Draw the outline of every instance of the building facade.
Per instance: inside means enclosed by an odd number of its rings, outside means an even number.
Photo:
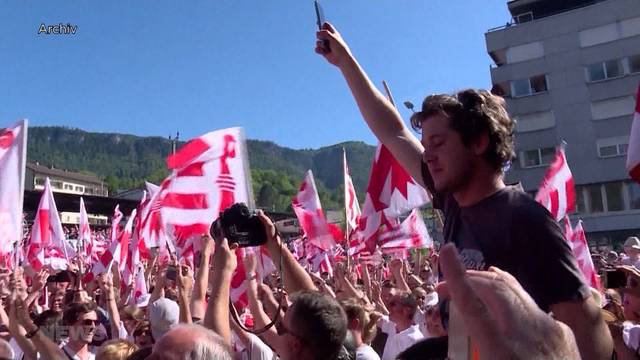
[[[43,166],[37,163],[29,163],[26,165],[25,178],[25,190],[43,190],[46,178],[50,178],[51,187],[53,192],[72,194],[77,195],[108,196],[108,189],[106,184],[100,179],[94,176],[80,173]],[[60,212],[61,221],[65,224],[79,224],[79,212]],[[88,214],[89,222],[96,225],[102,225],[107,224],[107,217],[105,216]]]
[[[567,142],[566,155],[576,183],[577,199],[577,212],[571,217],[574,222],[582,218],[589,242],[600,247],[612,246],[619,248],[627,235],[640,235],[640,186],[630,181],[625,168],[626,154],[635,101],[635,96],[640,80],[640,3],[636,0],[565,0],[510,0],[507,4],[514,19],[505,26],[489,30],[485,35],[487,50],[494,62],[490,68],[494,93],[504,96],[511,114],[517,120],[516,133],[517,157],[507,175],[507,181],[520,181],[527,192],[535,195],[547,167],[554,156],[554,148],[563,141]]]

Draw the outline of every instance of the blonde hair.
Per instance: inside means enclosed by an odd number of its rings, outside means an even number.
[[[128,341],[120,339],[116,339],[105,342],[98,350],[96,354],[96,360],[125,360],[130,355],[138,349],[138,346]]]
[[[362,341],[367,344],[370,344],[376,334],[376,329],[377,323],[381,317],[380,313],[367,311],[358,299],[351,298],[341,302],[343,308],[347,316],[348,322],[350,322],[356,319],[359,321],[360,327],[362,334]]]

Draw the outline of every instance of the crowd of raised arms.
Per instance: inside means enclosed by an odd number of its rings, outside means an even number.
[[[601,287],[588,286],[558,223],[547,210],[517,186],[504,184],[504,170],[514,157],[514,122],[507,112],[503,99],[483,90],[466,89],[452,94],[429,95],[409,122],[419,136],[405,125],[395,107],[372,83],[334,27],[326,22],[317,34],[316,52],[340,70],[368,126],[414,179],[431,194],[434,207],[442,212],[444,246],[410,256],[371,263],[354,257],[334,264],[332,273],[313,272],[298,261],[265,213],[257,213],[268,235],[262,252],[247,252],[243,259],[235,255],[236,244],[205,234],[195,240],[201,249],[192,268],[174,258],[162,259],[155,253],[142,263],[148,296],[134,296],[134,288],[123,286],[117,265],[98,276],[88,279],[83,261],[74,259],[63,272],[44,268],[36,272],[26,263],[11,270],[0,269],[0,287],[3,302],[0,311],[0,359],[322,359],[637,359],[640,342],[640,242],[633,236],[626,241],[623,253],[596,254],[595,261]],[[247,275],[240,287],[245,292],[240,300],[230,304],[231,281],[239,260]],[[269,257],[278,270],[265,277],[257,272],[262,254]],[[626,277],[622,284],[608,284],[606,273],[615,270]],[[104,230],[99,236],[110,237]]]

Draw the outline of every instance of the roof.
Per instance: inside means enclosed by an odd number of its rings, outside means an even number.
[[[26,168],[31,170],[39,174],[47,175],[48,176],[64,178],[72,180],[80,181],[95,184],[103,184],[103,180],[95,176],[91,175],[84,174],[61,169],[51,168],[37,164],[31,163],[27,163]]]

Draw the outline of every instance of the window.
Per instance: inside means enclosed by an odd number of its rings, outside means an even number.
[[[58,189],[62,189],[62,182],[58,181],[52,181],[51,184],[52,187]]]
[[[622,182],[612,182],[604,184],[604,188],[606,196],[607,204],[607,212],[617,211],[621,211],[625,209],[625,205],[624,203]]]
[[[84,191],[84,188],[80,186],[75,186],[75,191],[82,192]]]
[[[538,41],[539,42],[533,42],[511,47],[507,48],[505,53],[506,57],[506,62],[510,64],[540,58],[544,56],[544,50],[542,42]]]
[[[36,178],[35,180],[35,184],[37,185],[44,186],[45,183],[45,179],[41,178]]]
[[[521,166],[524,168],[538,167],[550,164],[554,157],[555,153],[555,149],[553,147],[549,148],[535,149],[521,152]]]
[[[515,80],[511,82],[511,92],[514,97],[518,97],[527,96],[547,91],[548,89],[547,84],[546,75],[537,75],[527,79]]]
[[[603,62],[599,62],[594,64],[589,65],[586,67],[587,73],[587,81],[591,82],[614,78],[623,76],[624,74],[622,63],[620,60],[616,59]]]
[[[69,184],[64,184],[64,189],[67,190],[73,190],[73,186]]]
[[[586,186],[587,193],[589,200],[589,212],[594,213],[603,212],[604,210],[601,187],[600,184],[592,184]]]
[[[619,137],[600,139],[597,140],[598,154],[599,158],[605,158],[626,155],[628,146],[628,137],[624,136]]]
[[[556,125],[554,114],[552,111],[548,111],[544,112],[538,112],[521,115],[516,117],[516,132],[526,132],[540,130],[545,129],[552,128]]]
[[[640,53],[639,55],[630,56],[627,60],[628,62],[629,73],[636,73],[640,72]]]
[[[625,96],[592,102],[591,104],[592,120],[598,120],[623,116],[632,114],[635,107],[635,100],[633,96]]]
[[[584,194],[584,186],[576,186],[575,191],[576,189],[576,213],[585,213],[587,212],[586,205],[586,200]]]
[[[533,16],[532,12],[527,12],[525,13],[519,14],[514,17],[515,22],[519,24],[521,23],[533,21]]]
[[[629,197],[629,208],[632,209],[640,209],[640,185],[634,182],[627,182],[627,186]]]

